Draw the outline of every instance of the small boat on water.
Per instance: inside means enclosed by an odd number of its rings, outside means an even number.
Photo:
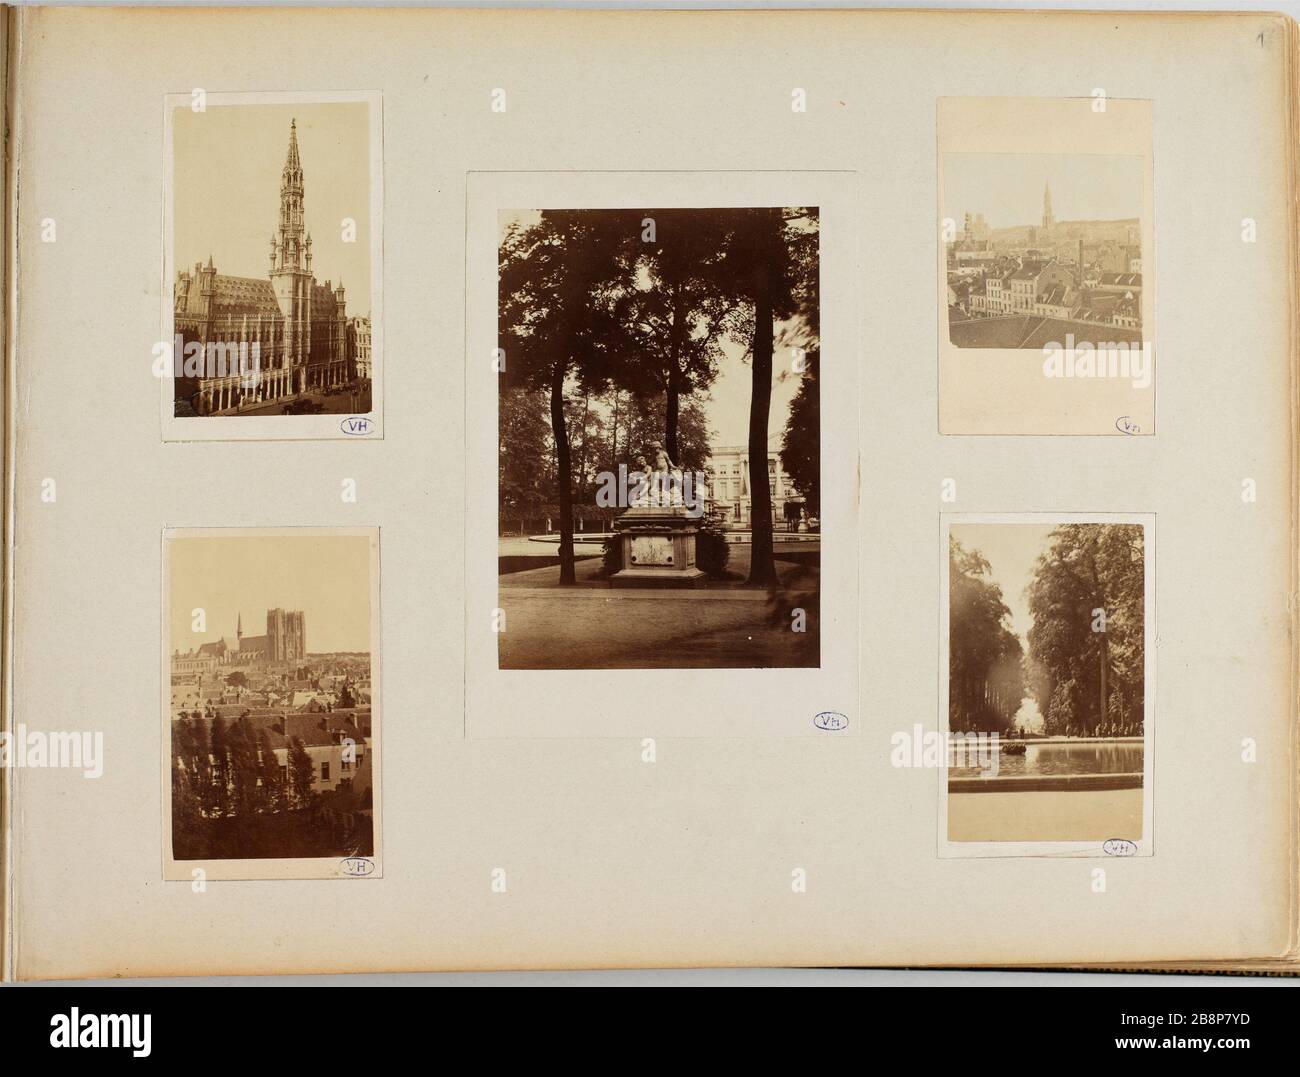
[[[1008,755],[1013,755],[1017,756],[1026,754],[1027,746],[1024,742],[1003,742],[1000,746],[1001,751]]]

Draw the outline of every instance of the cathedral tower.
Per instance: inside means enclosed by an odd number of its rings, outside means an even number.
[[[267,633],[267,653],[272,660],[280,662],[300,660],[306,653],[305,628],[305,617],[303,611],[294,611],[278,608],[267,611],[266,617]]]
[[[1043,229],[1050,230],[1054,223],[1051,203],[1050,184],[1045,184],[1042,224]]]

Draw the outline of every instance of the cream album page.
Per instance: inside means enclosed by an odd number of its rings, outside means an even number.
[[[626,966],[1150,964],[1281,959],[1295,947],[1295,265],[1293,42],[1283,17],[995,13],[53,8],[15,13],[10,138],[16,317],[11,333],[6,972],[17,978]]]

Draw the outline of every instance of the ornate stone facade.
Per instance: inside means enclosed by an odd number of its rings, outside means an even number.
[[[318,284],[312,270],[312,240],[304,225],[304,182],[294,120],[290,127],[288,148],[281,179],[278,229],[270,238],[268,277],[260,278],[219,275],[212,261],[178,273],[174,292],[174,326],[176,350],[175,405],[177,415],[231,413],[350,381],[357,374],[348,357],[349,328],[344,285]],[[369,364],[369,326],[366,322],[366,368]]]

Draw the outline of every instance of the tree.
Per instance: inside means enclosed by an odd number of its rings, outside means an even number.
[[[521,531],[525,520],[545,513],[546,504],[546,462],[550,453],[547,403],[544,392],[503,384],[498,395],[498,484],[500,521],[519,519]]]
[[[572,459],[565,412],[565,387],[571,377],[586,388],[602,388],[612,380],[619,354],[614,309],[617,298],[630,284],[631,266],[625,250],[635,234],[629,231],[629,214],[547,209],[534,226],[509,228],[499,250],[499,344],[506,354],[503,384],[548,393],[555,466],[560,533],[560,585],[574,584]]]
[[[802,374],[800,384],[791,402],[780,453],[781,463],[796,488],[805,499],[808,512],[820,515],[820,416],[819,351],[811,351],[806,354],[806,368]]]
[[[218,716],[211,719],[209,734],[209,745],[208,780],[205,784],[204,813],[208,818],[220,818],[229,814],[229,753],[224,719]]]
[[[273,748],[267,730],[261,729],[257,737],[259,775],[261,783],[260,810],[266,813],[274,813],[282,811],[286,806],[285,780],[276,754]]]
[[[527,416],[507,413],[506,392],[544,396],[548,401],[560,540],[560,583],[573,584],[573,507],[588,500],[588,484],[600,470],[611,472],[660,441],[671,462],[685,470],[701,469],[708,455],[709,432],[702,405],[727,339],[745,346],[753,369],[749,430],[753,541],[749,582],[763,587],[774,584],[771,487],[767,466],[773,362],[778,332],[787,335],[796,321],[811,348],[819,331],[817,274],[818,210],[763,208],[723,210],[546,210],[533,224],[508,227],[499,251],[499,343],[505,353],[501,430],[502,510],[523,497],[508,459],[515,449],[508,441],[518,435],[522,454],[538,457],[538,430],[525,429]],[[799,451],[813,463],[803,469],[803,493],[818,496],[815,369],[794,434],[805,439]],[[654,236],[642,228],[647,216],[655,220]]]
[[[1039,557],[1027,592],[1034,623],[1027,638],[1035,673],[1033,688],[1048,733],[1093,734],[1102,726],[1137,733],[1142,729],[1144,690],[1144,579],[1143,530],[1139,524],[1068,524],[1052,530],[1049,548]]]
[[[1021,640],[1009,628],[1009,612],[1000,587],[992,580],[989,562],[977,551],[968,551],[952,536],[949,541],[949,729],[953,731],[1001,731],[1009,729],[1025,695]]]
[[[247,675],[241,671],[233,671],[224,679],[227,685],[238,687],[246,687],[249,683]]]
[[[585,386],[575,395],[565,397],[566,424],[574,467],[574,503],[582,508],[580,515],[590,514],[587,506],[594,504],[595,477],[600,468],[603,446],[606,439],[605,420],[599,406],[593,407],[593,402],[598,401],[601,394],[593,391],[590,386]]]
[[[295,736],[290,741],[288,753],[288,790],[292,807],[300,810],[310,806],[315,797],[313,786],[315,779],[315,766],[301,739]]]
[[[227,733],[228,756],[229,760],[230,810],[241,830],[247,828],[258,809],[260,795],[258,786],[259,770],[256,759],[256,742],[248,723],[241,719],[230,726]]]
[[[203,812],[202,808],[203,782],[209,778],[206,732],[198,721],[184,718],[173,722],[171,729],[172,749],[172,838],[173,856],[180,860],[202,857],[206,850],[201,846],[203,831]]]
[[[622,403],[620,417],[624,431],[623,440],[624,452],[623,457],[608,456],[601,465],[615,474],[618,465],[639,454],[650,458],[649,446],[662,438],[662,425],[665,408],[665,396],[661,393],[647,396],[630,395]],[[676,465],[684,470],[701,470],[710,455],[712,436],[702,402],[692,395],[681,402],[677,422],[677,456],[669,455]]]
[[[778,207],[737,210],[720,275],[734,295],[747,305],[753,316],[742,324],[750,331],[749,352],[752,369],[752,387],[748,435],[751,505],[751,564],[748,583],[768,587],[777,582],[774,559],[771,485],[767,467],[770,408],[777,323],[798,315],[800,291],[809,288],[801,279],[816,262],[816,258],[802,257],[798,248],[805,247],[817,231],[817,210],[784,211]]]
[[[339,693],[337,706],[342,709],[349,709],[356,707],[356,702],[349,685],[345,682]]]
[[[718,360],[723,356],[722,341],[738,327],[739,298],[725,287],[720,271],[730,233],[729,212],[715,209],[674,209],[646,210],[640,218],[654,222],[652,240],[644,229],[635,254],[638,286],[624,296],[619,307],[632,346],[641,361],[631,369],[633,390],[660,396],[663,402],[662,442],[669,458],[679,467],[684,466],[679,439],[681,398],[705,391],[716,377]]]
[[[794,278],[793,298],[796,314],[794,325],[786,332],[784,342],[804,352],[804,370],[793,369],[781,376],[796,376],[801,380],[792,400],[784,431],[781,452],[781,463],[812,513],[820,515],[820,326],[819,237],[817,231],[794,231],[791,244],[792,258],[797,268]]]

